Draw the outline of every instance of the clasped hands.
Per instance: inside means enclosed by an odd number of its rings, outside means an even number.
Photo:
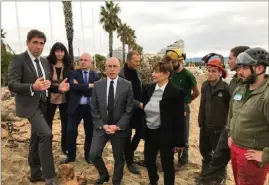
[[[117,126],[115,125],[104,125],[103,128],[107,134],[112,135],[110,134],[114,134],[119,130]]]

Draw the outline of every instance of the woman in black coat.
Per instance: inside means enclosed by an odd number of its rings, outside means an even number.
[[[156,158],[158,151],[160,151],[162,166],[164,173],[164,185],[174,185],[175,177],[175,172],[173,160],[174,153],[184,149],[185,145],[184,134],[184,93],[175,86],[169,81],[169,78],[172,73],[172,65],[167,62],[157,62],[153,67],[153,71],[152,75],[154,83],[148,86],[143,94],[144,116],[144,127],[143,131],[145,142],[145,146],[144,155],[146,168],[147,168],[150,181],[150,185],[156,185],[158,181],[159,177],[157,173]]]
[[[59,107],[60,112],[61,126],[61,147],[64,154],[68,153],[67,152],[66,142],[67,124],[68,119],[67,110],[68,96],[68,92],[64,93],[59,92],[58,89],[59,84],[66,78],[69,76],[70,71],[74,70],[73,69],[73,65],[67,50],[65,46],[62,43],[58,42],[53,45],[49,55],[47,58],[50,64],[51,71],[52,77],[51,82],[50,95],[49,93],[50,100],[48,108],[47,117],[48,115],[48,124],[52,130],[52,126],[53,120],[57,107]]]

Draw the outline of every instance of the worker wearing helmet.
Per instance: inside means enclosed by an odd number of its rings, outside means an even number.
[[[185,96],[184,100],[185,106],[184,105],[185,113],[185,134],[186,148],[178,153],[178,159],[179,167],[181,168],[185,166],[188,162],[188,152],[189,132],[190,110],[189,104],[190,104],[192,100],[193,100],[199,96],[199,89],[198,89],[196,80],[194,76],[190,71],[183,67],[184,61],[186,57],[186,54],[184,53],[179,49],[170,49],[166,51],[166,59],[172,63],[174,69],[174,73],[172,75],[171,79],[173,84],[177,85],[179,88],[185,92]]]
[[[220,57],[216,55],[211,57],[208,61],[207,66],[207,80],[202,84],[201,91],[201,96],[198,120],[200,131],[199,147],[202,158],[202,164],[201,177],[208,170],[209,164],[212,158],[212,155],[216,148],[219,139],[222,132],[225,128],[228,114],[230,97],[230,92],[229,85],[221,79],[226,78],[227,74]]]
[[[228,146],[228,132],[225,128],[220,136],[217,146],[213,154],[212,159],[210,162],[209,167],[204,173],[199,176],[197,185],[214,184],[219,184],[217,185],[225,184],[226,178],[227,166],[230,160],[230,149]],[[231,71],[237,71],[236,59],[238,55],[248,49],[249,49],[249,46],[236,46],[230,50],[230,52],[228,60],[228,64]],[[232,95],[236,87],[240,85],[241,83],[240,77],[239,77],[237,73],[232,77],[232,79],[229,84],[230,94],[231,95]],[[203,57],[203,61],[207,63],[211,56],[220,56],[219,54],[213,53],[211,55]],[[224,61],[223,57],[220,57],[222,61],[222,58]]]
[[[238,71],[237,72],[242,80],[243,85],[237,87],[233,94],[228,115],[228,134],[229,136],[228,143],[231,150],[231,158],[234,177],[236,185],[264,185],[269,168],[269,77],[265,75],[266,66],[269,66],[268,56],[268,52],[261,48],[251,48],[240,54],[237,58]]]

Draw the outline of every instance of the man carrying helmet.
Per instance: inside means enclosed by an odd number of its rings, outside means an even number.
[[[229,136],[228,143],[231,150],[231,158],[234,177],[236,185],[264,185],[269,168],[269,77],[265,75],[266,66],[269,66],[268,56],[268,52],[261,48],[251,48],[240,54],[237,58],[238,71],[237,72],[240,76],[244,85],[240,86],[234,91],[230,105],[228,117],[228,134]]]
[[[166,51],[166,60],[170,61],[172,64],[174,69],[174,73],[172,75],[171,79],[173,84],[177,85],[186,95],[184,99],[185,107],[184,105],[185,113],[185,135],[186,147],[183,151],[179,151],[178,156],[178,162],[180,167],[184,167],[188,162],[188,150],[189,132],[190,110],[189,104],[196,98],[199,96],[199,91],[196,80],[192,73],[190,71],[183,67],[183,64],[187,54],[183,53],[180,49],[170,49]]]
[[[220,136],[226,125],[229,107],[230,95],[230,90],[228,84],[221,79],[226,78],[227,74],[223,66],[223,62],[219,56],[214,56],[209,59],[207,66],[207,73],[208,71],[207,80],[202,84],[201,91],[201,96],[199,112],[198,121],[200,129],[200,135],[199,146],[200,152],[202,156],[202,165],[201,176],[208,168],[210,160],[211,162],[213,152],[214,152],[218,142]]]

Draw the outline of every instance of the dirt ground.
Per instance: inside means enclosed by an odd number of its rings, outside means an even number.
[[[4,146],[7,140],[7,129],[4,129],[5,122],[2,122],[2,143],[1,147],[2,159],[2,164],[1,168],[2,174],[2,179],[1,181],[2,185],[35,185],[28,180],[29,172],[28,160],[27,162],[29,143],[17,142],[18,146],[19,147],[11,148]],[[197,98],[191,105],[190,137],[190,149],[189,156],[190,162],[184,170],[176,172],[176,185],[195,185],[194,179],[198,176],[201,168],[201,157],[198,146],[199,142],[199,130],[197,121],[200,98]],[[70,164],[74,165],[75,173],[77,175],[81,174],[87,178],[87,185],[93,184],[98,175],[97,171],[94,166],[86,163],[83,156],[84,131],[82,125],[80,125],[79,129],[77,156],[76,161]],[[56,115],[53,126],[53,150],[56,170],[58,170],[60,160],[64,159],[65,156],[61,153],[60,144],[60,122]],[[140,175],[133,175],[125,167],[122,185],[145,185],[149,184],[146,168],[139,166],[139,170],[143,173]],[[30,126],[28,122],[24,120],[16,121],[15,127],[17,130],[13,132],[14,137],[22,141],[29,139],[30,133]],[[103,157],[110,174],[111,176],[113,173],[113,158],[111,150],[111,145],[108,143],[103,153]],[[143,159],[143,148],[144,142],[141,141],[135,155],[137,159]],[[227,185],[233,185],[233,178],[230,163],[228,169]],[[204,80],[204,76],[198,76],[197,80],[200,87],[202,81]],[[160,176],[159,185],[163,184],[162,172],[159,172]],[[3,103],[9,100],[2,101],[2,110],[6,109]],[[37,185],[42,185],[45,183],[34,183]],[[160,162],[157,162],[159,170],[160,168]],[[106,185],[111,185],[111,179]],[[14,103],[10,103],[9,106],[14,105]],[[11,108],[7,106],[7,109],[13,109]]]

